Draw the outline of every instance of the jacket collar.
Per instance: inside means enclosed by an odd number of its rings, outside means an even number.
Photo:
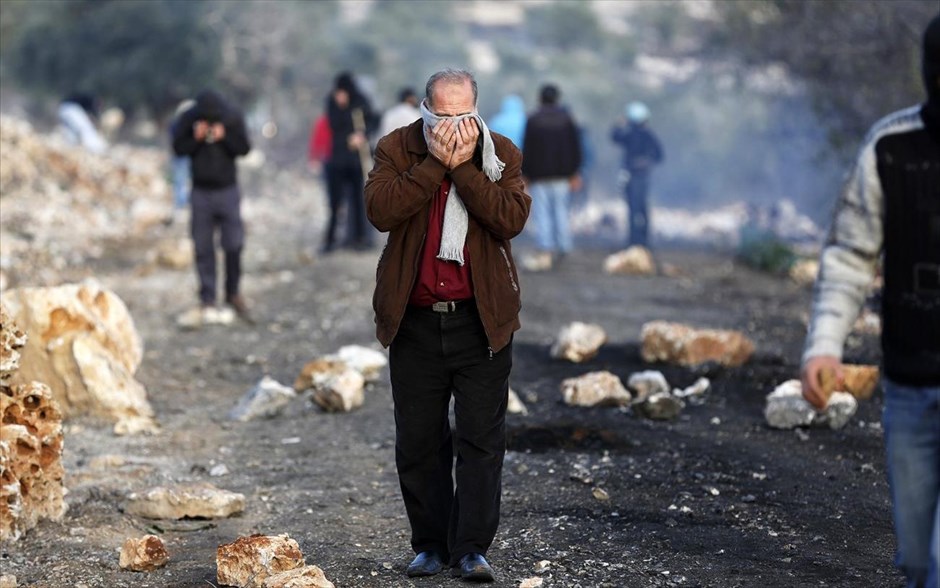
[[[406,136],[406,145],[409,152],[420,154],[426,154],[428,151],[426,140],[424,136],[423,129],[424,123],[422,119],[418,119],[407,127]]]

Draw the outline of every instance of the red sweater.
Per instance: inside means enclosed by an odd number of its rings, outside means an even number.
[[[465,263],[463,267],[454,261],[446,261],[437,258],[441,243],[444,214],[447,198],[452,181],[446,176],[433,199],[431,205],[426,236],[423,249],[420,255],[417,279],[409,300],[410,305],[428,307],[439,301],[465,300],[473,297],[473,292],[468,248],[465,243],[463,252]]]

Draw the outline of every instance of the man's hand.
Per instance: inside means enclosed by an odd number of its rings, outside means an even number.
[[[204,120],[199,120],[194,123],[193,128],[193,134],[194,138],[198,141],[204,141],[208,133],[210,127],[208,122]]]
[[[468,117],[460,121],[457,126],[456,140],[456,144],[449,168],[453,169],[471,159],[475,151],[480,134],[475,118]]]
[[[457,134],[452,121],[448,119],[443,119],[428,133],[426,133],[429,153],[449,169],[452,169],[451,162],[456,144]]]
[[[451,170],[471,159],[475,150],[480,133],[475,118],[465,118],[455,125],[451,119],[445,119],[439,122],[432,130],[428,137],[428,147],[430,154]]]
[[[583,182],[580,174],[575,174],[569,178],[569,191],[573,193],[580,191],[583,186]]]
[[[365,134],[357,131],[347,136],[347,147],[352,151],[358,151],[362,146],[366,144],[367,140]]]
[[[840,359],[832,356],[816,356],[807,360],[802,369],[801,375],[802,391],[803,397],[818,410],[824,409],[827,405],[833,390],[840,388],[844,380],[844,375]]]
[[[211,127],[212,135],[215,141],[220,141],[225,138],[226,133],[225,126],[220,122],[215,122]]]

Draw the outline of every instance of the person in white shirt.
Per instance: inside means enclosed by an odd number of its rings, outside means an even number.
[[[376,136],[376,140],[401,127],[407,126],[421,118],[421,114],[418,108],[419,101],[415,92],[412,88],[408,87],[399,91],[399,103],[389,109],[382,115],[380,125],[379,131]]]

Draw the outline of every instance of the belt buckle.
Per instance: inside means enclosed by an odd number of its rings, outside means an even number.
[[[435,302],[431,307],[433,311],[440,313],[446,313],[453,312],[456,308],[456,302],[452,301],[448,301],[444,302]]]

